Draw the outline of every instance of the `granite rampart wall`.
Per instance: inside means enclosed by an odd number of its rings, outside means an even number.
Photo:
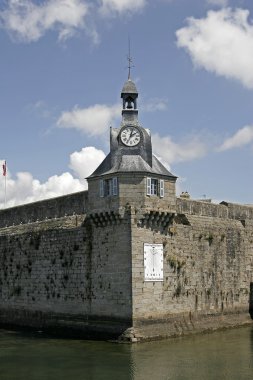
[[[177,199],[177,212],[171,219],[167,228],[162,224],[157,223],[156,218],[147,219],[146,225],[138,222],[138,210],[132,209],[134,223],[132,227],[133,272],[132,276],[133,296],[133,318],[135,331],[132,337],[138,340],[152,339],[201,331],[246,323],[250,323],[249,304],[253,279],[253,207],[225,203],[220,205],[197,201]],[[164,250],[164,261],[163,266],[164,278],[163,282],[144,282],[143,243],[156,244],[163,244]]]
[[[202,201],[197,201],[189,199],[177,198],[176,205],[177,213],[182,214],[188,214],[192,215],[205,216],[217,218],[242,220],[249,219],[253,220],[253,206],[242,205],[226,202],[225,201],[218,204],[211,203]]]
[[[125,217],[120,220],[105,220],[102,227],[96,226],[84,215],[76,215],[59,217],[60,212],[64,213],[71,209],[66,207],[60,209],[60,204],[65,198],[58,201],[57,218],[0,228],[0,324],[34,327],[40,329],[52,329],[53,332],[60,328],[62,333],[76,330],[79,334],[83,332],[88,336],[91,330],[100,333],[100,337],[106,334],[118,336],[131,322],[131,254],[129,245],[130,235],[130,225],[129,218]],[[52,199],[51,202],[46,201],[38,204],[41,208],[40,216],[49,215],[42,206],[52,204]],[[84,200],[85,193],[80,193],[70,197],[70,201]],[[23,206],[31,211],[37,204]],[[84,208],[76,208],[76,212],[81,212]],[[11,209],[11,216],[15,215]]]
[[[78,215],[82,215],[86,212],[88,196],[88,191],[83,191],[59,197],[26,204],[2,210],[0,210],[0,229],[8,226],[24,224],[51,219],[60,218],[65,216]]]
[[[168,222],[160,224],[158,216],[151,214],[146,218],[144,208],[126,207],[119,216],[117,210],[93,215],[88,203],[86,191],[66,196],[16,207],[0,211],[0,323],[29,326],[40,328],[57,327],[87,331],[105,332],[116,336],[126,328],[132,326],[139,331],[141,339],[157,338],[200,330],[200,319],[204,316],[210,328],[221,325],[224,316],[236,313],[248,315],[250,291],[253,280],[253,207],[225,203],[218,205],[210,203],[177,198],[176,203],[176,213],[167,213]],[[144,282],[143,247],[144,243],[162,243],[164,247],[164,282]],[[205,319],[201,326],[205,329]],[[158,213],[161,217],[162,207]],[[219,323],[214,322],[216,316]]]

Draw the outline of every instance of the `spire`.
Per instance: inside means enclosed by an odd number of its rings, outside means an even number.
[[[131,52],[130,39],[128,39],[129,48],[128,57],[127,55],[128,65],[128,79],[125,83],[122,89],[121,93],[121,97],[123,101],[122,118],[122,123],[123,125],[128,124],[138,125],[138,113],[137,104],[138,92],[135,83],[132,81],[131,76],[131,68],[134,67],[132,63],[133,61],[131,56]]]
[[[135,66],[132,64],[133,62],[133,60],[131,56],[131,51],[130,38],[128,38],[128,54],[127,58],[128,62],[128,80],[130,80],[131,76],[131,68]]]

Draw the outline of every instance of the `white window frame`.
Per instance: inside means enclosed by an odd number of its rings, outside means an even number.
[[[147,177],[147,195],[150,196],[151,196],[151,178],[149,177]]]
[[[164,191],[165,193],[164,186],[164,180],[162,179],[159,180],[159,179],[152,177],[147,177],[146,183],[147,187],[146,192],[148,196],[160,196],[162,199],[164,196]],[[153,180],[153,184],[152,182]]]
[[[162,178],[160,181],[160,185],[159,194],[162,199],[164,196],[164,181]]]

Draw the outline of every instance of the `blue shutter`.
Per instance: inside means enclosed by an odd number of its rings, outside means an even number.
[[[112,179],[108,179],[110,180],[107,180],[108,188],[108,195],[111,196],[113,195],[113,183]]]
[[[164,180],[160,180],[160,197],[164,197]]]
[[[100,179],[100,197],[104,197],[104,180],[102,179]]]
[[[147,195],[151,195],[151,178],[147,177]]]
[[[118,179],[117,177],[113,177],[113,196],[117,196],[118,194]]]

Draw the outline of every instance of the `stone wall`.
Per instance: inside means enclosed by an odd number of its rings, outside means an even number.
[[[92,277],[93,297],[91,313],[96,318],[106,317],[112,320],[124,320],[131,325],[132,321],[132,301],[131,274],[132,270],[131,247],[131,229],[130,218],[127,208],[121,218],[114,217],[112,213],[102,214],[97,216],[92,220],[92,214],[90,218],[92,225],[92,246],[91,269]]]
[[[164,197],[156,196],[147,196],[147,179],[143,175],[132,173],[121,175],[119,175],[120,205],[122,207],[129,204],[138,208],[142,207],[145,209],[152,209],[159,210],[157,209],[168,211],[175,212],[175,181],[166,179],[164,181]],[[163,177],[159,177],[158,175],[154,175],[154,178],[159,179],[163,179]]]
[[[248,317],[250,290],[253,280],[253,207],[224,203],[220,205],[190,200],[173,198],[173,184],[168,182],[165,187],[165,199],[145,196],[145,179],[134,176],[120,179],[120,197],[114,200],[104,199],[98,201],[98,207],[94,207],[98,191],[95,181],[91,181],[90,194],[91,204],[87,199],[87,192],[80,193],[0,211],[0,323],[66,330],[74,330],[88,334],[92,331],[101,334],[106,333],[111,336],[118,336],[129,327],[139,330],[140,339],[150,339],[180,334],[184,332],[232,324],[235,312]],[[144,282],[143,243],[162,243],[164,248],[164,282]],[[136,199],[133,205],[128,204],[131,199]],[[225,314],[229,316],[225,323]]]
[[[52,221],[32,223],[28,225],[5,228],[0,230],[0,250],[1,254],[0,279],[0,302],[1,308],[9,307],[48,312],[70,313],[77,313],[89,314],[90,292],[89,284],[90,260],[89,237],[85,228],[82,228],[83,217],[67,217]]]
[[[88,195],[88,191],[84,191],[82,192],[74,193],[68,195],[36,202],[10,208],[4,210],[0,210],[0,228],[15,225],[30,223],[47,219],[53,219],[71,215],[81,215],[86,212]]]
[[[253,220],[253,206],[249,206],[230,203],[224,201],[219,204],[207,203],[209,202],[191,200],[187,199],[177,198],[176,202],[177,208],[177,213],[182,214],[189,214],[201,216],[207,216],[217,218],[225,218],[243,220],[248,219]]]
[[[89,211],[91,213],[98,212],[102,210],[110,210],[114,211],[118,209],[119,207],[119,196],[100,197],[100,179],[89,179],[89,193],[88,197]],[[103,179],[107,179],[106,177]],[[113,177],[109,177],[107,178],[111,178]]]
[[[102,334],[119,335],[125,327],[131,325],[132,310],[131,291],[131,255],[128,243],[130,236],[130,225],[128,216],[114,222],[108,219],[102,228],[83,215],[75,215],[16,226],[7,227],[0,229],[0,323],[5,324],[31,326],[38,328],[49,328],[65,330],[76,330],[87,334],[92,330]]]
[[[164,181],[164,197],[162,198],[158,196],[146,196],[147,190],[146,178],[140,173],[133,173],[125,174],[117,173],[118,183],[118,188],[119,196],[100,197],[99,191],[100,187],[100,179],[89,179],[89,208],[91,212],[97,212],[103,210],[116,210],[120,208],[123,208],[128,204],[139,207],[154,209],[165,209],[168,211],[175,212],[176,203],[175,205],[176,198],[175,195],[175,181],[166,179]],[[102,177],[105,179],[111,178],[116,175],[110,175]],[[153,176],[158,179],[159,179],[158,175]],[[162,175],[160,179],[163,179]]]
[[[217,205],[187,200],[177,199],[177,214],[173,216],[167,229],[153,221],[144,225],[139,222],[138,210],[132,209],[132,219],[133,223],[132,236],[133,266],[132,282],[133,290],[133,311],[134,327],[142,327],[142,334],[150,337],[154,335],[166,336],[175,335],[192,328],[193,318],[198,321],[203,317],[224,315],[230,313],[243,313],[248,316],[249,309],[250,287],[253,280],[253,208],[249,207],[233,205]],[[164,248],[164,282],[144,282],[143,243],[162,243]],[[149,329],[143,330],[145,324],[149,325]],[[159,331],[158,324],[163,321],[162,326]],[[208,329],[212,326],[209,320]],[[212,324],[215,326],[215,317]],[[155,323],[151,329],[151,323]],[[177,329],[178,325],[182,326]]]

